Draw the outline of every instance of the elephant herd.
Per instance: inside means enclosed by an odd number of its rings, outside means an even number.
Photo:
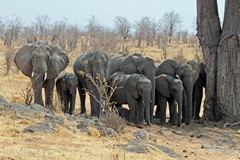
[[[149,126],[154,119],[160,119],[161,124],[166,121],[166,107],[168,102],[169,106],[170,116],[169,122],[175,125],[180,126],[182,122],[188,125],[192,118],[199,119],[200,106],[203,93],[203,89],[206,85],[206,75],[204,63],[197,64],[195,61],[189,61],[185,64],[179,64],[177,61],[168,59],[163,62],[158,66],[154,66],[154,60],[148,57],[144,57],[140,54],[136,53],[131,55],[121,55],[117,57],[112,57],[103,52],[97,51],[91,51],[81,54],[76,59],[73,66],[73,73],[60,73],[68,66],[69,59],[66,53],[60,47],[50,44],[41,42],[36,44],[27,44],[22,46],[15,55],[14,61],[17,67],[23,74],[31,79],[34,95],[34,102],[43,105],[42,88],[45,88],[45,106],[50,109],[53,109],[53,94],[55,84],[58,97],[61,103],[63,112],[73,114],[75,109],[76,94],[78,89],[80,100],[81,115],[86,113],[86,90],[90,92],[90,103],[91,111],[90,116],[99,117],[102,109],[100,103],[104,100],[101,92],[97,86],[102,82],[106,82],[108,86],[117,86],[112,94],[109,101],[114,102],[120,113],[123,104],[127,104],[129,109],[126,118],[131,122],[144,125],[145,121]]]

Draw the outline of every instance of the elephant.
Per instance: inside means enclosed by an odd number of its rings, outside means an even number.
[[[115,72],[114,74],[109,77],[108,82],[110,86],[111,86],[115,85],[115,89],[110,99],[110,102],[114,102],[118,104],[128,104],[129,108],[129,121],[138,123],[139,124],[144,124],[144,111],[146,108],[146,123],[150,125],[150,105],[151,101],[150,94],[152,89],[151,82],[148,78],[143,75],[134,73],[135,74],[126,74],[122,72]]]
[[[115,58],[110,61],[110,66],[109,75],[111,75],[116,72],[119,71],[123,72],[127,74],[131,74],[136,73],[141,74],[148,78],[151,82],[152,89],[150,98],[151,96],[150,112],[150,119],[152,122],[153,116],[153,111],[155,99],[155,72],[156,68],[154,64],[154,60],[148,57],[144,57],[140,54],[138,53],[136,53],[132,55],[125,55]]]
[[[57,78],[56,84],[56,88],[59,101],[60,100],[63,112],[66,113],[73,114],[75,109],[76,91],[76,89],[78,85],[78,81],[77,76],[71,73],[65,73],[63,74]]]
[[[187,125],[189,125],[192,117],[192,102],[193,84],[193,70],[190,64],[180,64],[176,61],[175,60],[167,59],[158,66],[156,72],[156,76],[158,76],[162,74],[165,74],[174,78],[179,77],[183,84],[184,89],[183,96],[183,104],[182,111],[183,109],[182,116],[182,122],[186,124]]]
[[[27,44],[22,46],[17,52],[14,58],[14,61],[17,67],[23,74],[31,79],[32,85],[34,92],[34,102],[41,105],[44,105],[42,95],[42,87],[45,88],[45,107],[50,108],[48,109],[53,109],[53,93],[55,84],[55,80],[58,75],[66,68],[69,62],[69,59],[65,52],[57,46],[46,43],[39,43],[37,44]]]
[[[90,98],[91,112],[90,116],[97,117],[101,116],[100,115],[100,103],[98,103],[103,101],[101,94],[100,94],[98,89],[92,80],[96,81],[98,83],[97,84],[105,82],[108,77],[109,73],[109,59],[107,54],[103,52],[97,51],[89,51],[89,52],[81,54],[76,59],[73,66],[73,70],[78,79],[78,88],[81,104],[81,114],[85,114],[86,112],[85,100],[86,98],[86,88],[90,93],[91,91]]]
[[[199,65],[199,74],[198,78],[195,82],[193,88],[193,119],[200,119],[200,116],[199,116],[201,104],[203,93],[203,88],[206,88],[206,67],[204,63],[202,61]]]
[[[155,90],[156,90],[155,94],[156,94],[155,104],[157,104],[157,107],[155,116],[156,118],[160,118],[161,122],[162,123],[166,121],[166,108],[167,102],[169,103],[170,117],[171,122],[174,124],[176,124],[176,120],[177,120],[177,126],[179,127],[181,124],[182,106],[182,102],[183,86],[182,81],[179,79],[174,78],[170,76],[163,74],[162,74],[156,77],[156,86]],[[176,108],[176,104],[175,106],[176,101],[178,104],[178,113],[177,115]],[[178,116],[177,119],[176,118],[176,116]]]

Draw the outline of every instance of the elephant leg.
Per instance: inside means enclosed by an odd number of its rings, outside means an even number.
[[[193,115],[194,119],[200,119],[200,116],[199,116],[201,104],[203,93],[203,87],[200,83],[199,85],[194,85],[194,95],[193,99],[194,97],[193,102],[194,102],[193,104],[194,108],[193,111]]]
[[[138,109],[137,107],[138,112],[137,110],[138,116],[137,115],[138,119],[137,123],[142,124],[143,126],[144,122],[144,110],[145,106],[144,108],[144,103],[140,102],[138,104]]]
[[[186,123],[187,119],[186,117],[187,115],[187,96],[185,91],[183,91],[183,101],[182,114],[182,123]]]
[[[166,111],[167,99],[164,97],[160,95],[158,97],[158,101],[157,106],[159,109],[158,113],[159,111],[159,114],[161,123],[165,123],[166,121]]]
[[[176,125],[177,120],[176,116],[177,118],[176,106],[177,108],[175,101],[176,100],[170,100],[168,101],[169,103],[169,107],[170,117],[169,122],[173,124],[174,125]]]
[[[50,80],[46,80],[45,95],[45,103],[46,107],[50,109],[51,110],[55,109],[54,108],[53,103],[53,93],[54,89],[55,79],[48,79]]]
[[[68,96],[66,92],[64,92],[63,97],[63,109],[64,107],[63,111],[64,113],[68,113],[69,108],[68,107]]]
[[[86,93],[85,89],[79,86],[78,85],[78,89],[80,100],[80,106],[81,110],[80,114],[85,114],[86,112],[85,99],[86,101]]]
[[[129,121],[135,123],[136,121],[136,109],[138,106],[137,100],[130,95],[127,95],[127,100],[129,108]]]

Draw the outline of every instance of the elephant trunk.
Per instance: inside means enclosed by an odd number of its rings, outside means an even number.
[[[153,115],[155,100],[155,91],[156,79],[154,74],[152,77],[151,75],[152,78],[147,77],[150,79],[152,87],[150,94],[151,100],[149,109],[150,109],[149,113],[150,111],[150,118],[151,122],[153,119]]]
[[[143,101],[142,102],[144,107],[145,119],[147,124],[150,125],[151,124],[150,117],[150,106],[151,108],[150,104],[151,106],[151,101],[150,92],[146,92],[143,96]]]
[[[177,116],[178,122],[177,126],[180,127],[181,123],[182,111],[182,95],[183,93],[182,92],[178,94],[180,96],[175,100],[177,100],[178,106],[178,112]]]
[[[39,75],[31,78],[31,79],[34,92],[34,102],[43,106],[44,104],[43,105],[42,95],[42,91],[43,79],[44,75],[42,74]]]
[[[184,107],[186,107],[185,111],[186,109],[185,117],[186,115],[186,125],[189,125],[192,117],[192,100],[193,86],[192,79],[190,82],[189,79],[187,83],[184,83],[184,88],[186,93],[187,99],[187,106]]]

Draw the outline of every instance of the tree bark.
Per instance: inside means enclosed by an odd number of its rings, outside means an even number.
[[[217,64],[217,49],[221,34],[220,20],[219,19],[217,4],[217,0],[197,0],[197,35],[199,39],[199,41],[203,51],[203,55],[206,66],[207,79],[206,90],[205,92],[206,96],[204,104],[204,116],[203,114],[204,119],[213,120],[219,119],[219,114],[216,103],[216,92]]]
[[[225,3],[225,10],[223,26],[221,38],[218,46],[218,57],[217,66],[218,70],[217,75],[217,104],[220,108],[221,114],[224,120],[233,122],[234,121],[240,121],[240,45],[239,41],[240,29],[240,9],[239,11],[240,5],[240,0],[227,0]]]

